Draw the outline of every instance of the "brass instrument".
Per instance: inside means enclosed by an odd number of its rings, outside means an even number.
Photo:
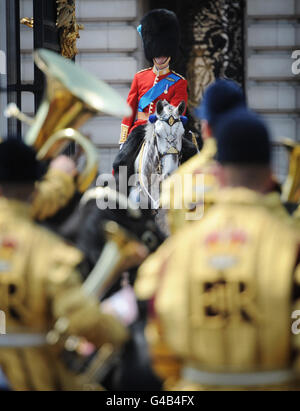
[[[34,28],[34,19],[33,17],[29,18],[30,17],[23,17],[25,18],[21,18],[20,21],[21,24],[25,25],[30,28]]]
[[[101,298],[110,287],[116,280],[122,271],[122,266],[127,259],[135,256],[137,241],[128,231],[120,227],[117,223],[111,221],[106,224],[105,231],[108,239],[100,258],[93,270],[83,285],[83,288],[88,295],[94,295]],[[119,350],[114,348],[112,344],[106,343],[98,350],[88,367],[80,377],[80,379],[85,387],[98,382],[102,382],[119,356]]]
[[[300,200],[300,145],[290,139],[286,138],[281,140],[281,144],[288,150],[290,159],[289,168],[289,172],[287,177],[282,187],[282,193],[281,198],[283,202],[298,204]]]
[[[112,189],[107,186],[105,187],[97,186],[99,187],[92,188],[85,192],[80,201],[80,207],[84,206],[91,200],[110,200],[114,205],[118,204],[120,207],[120,209],[126,209],[128,213],[131,218],[136,219],[142,218],[142,214],[140,209],[136,203],[135,203],[123,194]]]
[[[106,223],[104,228],[107,240],[101,255],[94,268],[84,283],[83,288],[84,292],[89,296],[94,296],[101,300],[106,292],[118,277],[126,260],[127,259],[135,255],[138,241],[134,236],[114,221],[110,221]]]
[[[76,43],[78,37],[80,39],[79,30],[85,29],[83,25],[77,22],[76,15],[75,0],[56,0],[57,6],[57,14],[56,25],[60,39],[61,55],[67,58],[72,59],[78,54],[77,44]],[[20,19],[20,23],[23,24],[32,29],[34,28],[34,17],[24,17]]]
[[[135,258],[137,246],[140,241],[133,235],[114,221],[108,221],[105,225],[104,229],[107,241],[101,254],[95,266],[83,284],[82,287],[86,295],[95,297],[100,300],[114,283],[120,275],[127,259]],[[79,377],[82,384],[87,387],[92,385],[97,382],[102,381],[118,356],[119,352],[111,344],[107,343],[102,346],[97,352],[85,371]],[[50,331],[47,336],[47,341],[50,345],[54,345],[58,343],[64,347],[65,352],[74,353],[77,358],[76,363],[82,365],[86,362],[87,358],[83,358],[81,363],[78,359],[81,344],[86,340],[76,336],[67,336],[68,322],[67,318],[59,318],[56,323],[53,330]],[[93,199],[107,198],[114,202],[117,197],[118,204],[126,205],[127,197],[108,188],[97,187],[86,192],[81,201],[81,206],[83,206],[89,201]],[[128,203],[129,214],[134,218],[141,218],[141,210],[134,208],[134,204]]]
[[[6,116],[13,116],[32,125],[25,136],[25,142],[37,150],[39,159],[49,159],[54,157],[64,150],[70,140],[80,144],[85,154],[87,159],[85,168],[79,177],[77,183],[79,191],[84,192],[88,187],[95,177],[98,169],[98,158],[97,153],[92,143],[77,131],[88,119],[100,113],[104,113],[119,117],[130,115],[131,110],[123,98],[109,86],[91,75],[73,62],[55,53],[45,49],[40,49],[34,53],[35,64],[45,73],[47,83],[44,98],[34,119],[29,118],[23,114],[14,106],[10,106],[6,111]]]

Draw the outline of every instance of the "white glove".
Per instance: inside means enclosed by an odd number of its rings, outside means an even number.
[[[126,286],[105,300],[101,304],[101,310],[102,312],[116,316],[124,325],[128,326],[134,322],[137,318],[138,314],[138,309],[135,294],[133,289],[130,285],[126,285]]]

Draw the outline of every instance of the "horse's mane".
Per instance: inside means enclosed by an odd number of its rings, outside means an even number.
[[[158,155],[154,142],[154,137],[155,123],[148,122],[145,128],[145,143],[144,153],[146,161],[144,162],[145,164],[145,171],[146,175],[148,175],[147,171],[155,169],[155,163],[157,160],[157,153]],[[162,101],[162,103],[165,111],[166,106],[167,107],[172,107],[172,109],[176,109],[175,108],[165,100]]]
[[[155,202],[159,202],[159,186],[161,179],[160,174],[158,170],[160,161],[157,146],[155,143],[155,129],[158,123],[162,120],[168,119],[170,115],[174,115],[176,108],[164,100],[162,101],[163,109],[159,115],[156,114],[158,118],[156,123],[148,122],[145,128],[145,133],[143,155],[142,161],[139,165],[140,182],[145,185],[143,188],[147,193],[149,197],[149,189],[157,186],[157,190],[154,190],[156,197],[153,193],[152,198]],[[144,189],[147,184],[147,190]],[[164,125],[168,123],[163,122]]]
[[[148,122],[145,128],[145,139],[144,137],[145,141],[147,141],[152,142],[153,138],[154,126],[155,125],[150,122]]]

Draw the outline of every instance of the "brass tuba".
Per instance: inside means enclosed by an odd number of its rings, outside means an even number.
[[[289,154],[289,170],[288,175],[282,187],[282,192],[281,199],[283,202],[290,203],[298,204],[300,200],[300,145],[290,139],[286,138],[281,140],[281,144],[288,150]]]
[[[100,256],[95,266],[82,286],[83,291],[89,297],[93,296],[100,300],[107,291],[120,276],[129,259],[133,262],[136,258],[136,252],[138,245],[143,243],[127,230],[123,228],[117,223],[111,220],[106,222],[104,229],[106,238],[106,243]],[[59,345],[62,349],[62,357],[68,365],[69,369],[78,374],[78,383],[86,388],[95,386],[104,379],[119,357],[120,352],[120,348],[115,347],[109,342],[105,343],[95,352],[91,361],[87,364],[87,357],[80,355],[80,349],[86,341],[85,339],[74,335],[68,336],[68,330],[69,322],[67,318],[61,317],[56,322],[53,329],[47,335],[47,343],[52,346]],[[114,202],[117,198],[118,205],[123,206],[128,199],[120,193],[117,193],[107,187],[99,187],[88,190],[81,199],[81,206],[83,206],[92,199],[96,200],[107,198]],[[136,219],[140,219],[142,215],[140,210],[135,208],[129,201],[127,210],[132,218]],[[66,361],[71,355],[73,359]]]
[[[35,64],[45,73],[47,84],[43,100],[34,119],[29,118],[19,111],[15,105],[8,106],[6,113],[7,118],[13,116],[28,123],[30,127],[25,137],[25,142],[35,148],[39,159],[49,159],[54,157],[64,150],[70,141],[80,144],[86,156],[86,164],[85,168],[78,178],[77,183],[79,191],[84,192],[88,187],[95,177],[98,169],[98,157],[94,145],[77,130],[90,118],[100,113],[121,117],[130,115],[131,109],[123,99],[109,86],[91,75],[73,62],[55,53],[45,49],[40,49],[34,53]]]

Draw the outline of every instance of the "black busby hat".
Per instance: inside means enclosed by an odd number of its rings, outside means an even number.
[[[238,108],[226,114],[218,120],[215,132],[215,137],[217,141],[217,161],[222,164],[251,165],[269,165],[271,157],[271,145],[269,132],[267,127],[261,117],[247,109]]]
[[[44,174],[46,170],[45,164],[44,164],[36,159],[36,153],[32,148],[15,138],[8,138],[0,144],[0,183],[12,183],[33,182],[40,179]]]
[[[143,40],[145,56],[151,62],[156,57],[165,56],[175,60],[177,53],[180,40],[180,32],[179,23],[175,13],[166,9],[154,9],[147,13],[141,20],[141,35]]]

